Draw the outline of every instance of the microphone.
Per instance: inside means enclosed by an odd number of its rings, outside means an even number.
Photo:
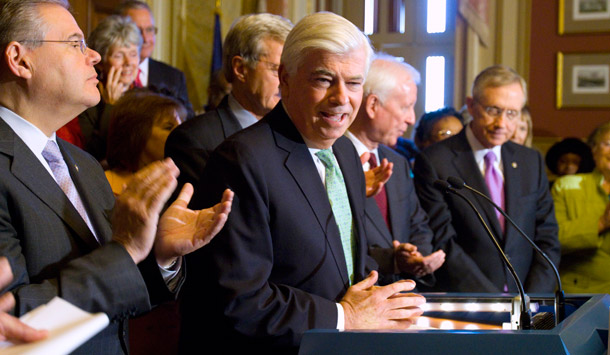
[[[529,308],[529,299],[526,295],[522,284],[513,266],[499,244],[496,237],[493,234],[480,213],[471,201],[445,181],[441,180],[436,180],[433,185],[438,189],[444,193],[452,193],[463,199],[472,209],[476,214],[491,240],[494,245],[500,254],[504,263],[509,270],[518,288],[521,300],[520,301],[521,312],[519,316],[520,320],[518,326],[519,329],[531,329],[531,316]]]
[[[524,238],[534,249],[551,267],[555,275],[558,288],[555,294],[555,324],[557,325],[565,319],[565,294],[563,290],[559,273],[555,265],[545,253],[534,243],[532,239],[527,236],[508,214],[492,200],[483,193],[475,189],[468,185],[460,178],[451,176],[447,178],[447,182],[454,188],[459,190],[460,189],[465,188],[482,197],[494,206]]]

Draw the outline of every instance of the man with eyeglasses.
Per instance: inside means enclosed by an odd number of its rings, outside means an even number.
[[[171,160],[156,162],[138,171],[116,200],[98,162],[91,156],[56,136],[56,131],[83,111],[99,103],[98,76],[94,68],[101,58],[97,52],[84,46],[83,33],[70,13],[68,0],[5,0],[0,2],[0,44],[4,58],[0,63],[0,256],[6,257],[14,278],[7,286],[7,293],[1,297],[2,309],[15,304],[14,315],[18,317],[58,296],[89,312],[104,312],[110,318],[110,325],[73,352],[77,354],[127,354],[127,318],[150,310],[152,305],[175,298],[185,278],[182,256],[207,244],[223,225],[231,206],[232,193],[227,191],[221,204],[212,209],[193,211],[186,208],[193,191],[191,186],[186,186],[175,203],[160,214],[177,183],[178,170]],[[5,335],[11,319],[0,311],[0,333]]]
[[[175,161],[181,172],[179,179],[179,187],[186,182],[196,183],[200,178],[209,157],[215,148],[229,136],[255,123],[274,108],[280,99],[278,70],[284,42],[292,27],[292,23],[283,17],[265,13],[242,16],[236,20],[227,34],[223,44],[223,66],[222,71],[232,88],[231,92],[225,96],[216,109],[194,118],[177,127],[169,136],[165,146],[165,154]]]
[[[446,262],[436,273],[437,279],[436,290],[454,292],[517,292],[517,287],[477,217],[468,205],[457,196],[439,191],[433,185],[437,179],[444,180],[451,176],[459,177],[472,187],[485,193],[508,213],[523,230],[557,265],[560,257],[557,233],[558,229],[543,160],[537,151],[512,143],[510,139],[514,132],[527,96],[526,82],[514,70],[505,66],[495,65],[485,69],[475,79],[471,96],[466,99],[468,110],[474,119],[459,134],[435,144],[424,150],[415,161],[415,181],[419,198],[430,219],[429,224],[435,232],[434,245],[446,252]],[[524,285],[526,292],[552,292],[555,287],[555,279],[551,270],[517,231],[487,202],[466,192],[486,221],[511,261]]]
[[[123,16],[129,16],[136,24],[140,30],[143,41],[140,53],[140,61],[138,77],[136,79],[137,86],[142,87],[154,87],[158,89],[167,89],[177,98],[182,102],[187,110],[187,117],[191,118],[195,115],[192,106],[189,100],[185,77],[182,71],[169,65],[151,58],[156,39],[157,29],[151,9],[146,2],[138,0],[128,0],[121,3],[115,12]]]

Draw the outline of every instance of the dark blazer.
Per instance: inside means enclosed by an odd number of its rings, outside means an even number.
[[[386,224],[374,198],[367,198],[365,213],[367,219],[366,228],[366,237],[369,244],[369,253],[379,264],[380,271],[384,271],[384,279],[381,283],[386,284],[396,281],[401,278],[415,278],[411,275],[405,274],[399,275],[393,273],[394,263],[392,241],[397,240],[402,243],[410,243],[416,245],[423,255],[429,255],[432,251],[433,232],[428,225],[428,216],[420,205],[416,194],[413,181],[407,160],[386,146],[380,145],[378,151],[380,160],[385,158],[394,164],[393,173],[390,179],[385,185],[388,204],[391,232]],[[426,277],[422,281],[428,283],[432,282],[432,278]]]
[[[8,257],[15,278],[8,288],[14,293],[16,300],[15,316],[20,316],[58,296],[89,312],[105,312],[112,321],[106,329],[77,349],[76,353],[91,354],[110,354],[121,353],[125,347],[124,322],[128,316],[147,311],[151,307],[147,284],[151,290],[163,282],[158,270],[146,280],[123,247],[112,241],[109,215],[114,205],[114,197],[101,168],[95,159],[74,146],[57,138],[58,144],[96,232],[103,245],[99,244],[81,217],[53,178],[25,144],[4,121],[0,119],[0,255]]]
[[[484,179],[475,161],[473,153],[467,140],[466,129],[457,135],[429,147],[418,156],[415,163],[415,182],[420,201],[430,219],[429,223],[435,233],[435,248],[443,248],[446,253],[446,262],[436,274],[439,290],[459,292],[501,292],[505,283],[511,292],[515,292],[517,288],[499,255],[471,208],[460,198],[451,194],[443,194],[432,185],[438,179],[444,180],[450,176],[458,176],[473,187],[489,195]],[[504,172],[505,205],[507,212],[529,237],[558,265],[560,256],[559,242],[557,236],[558,229],[543,160],[538,152],[510,142],[503,144],[501,152]],[[552,271],[517,231],[506,223],[506,230],[503,236],[493,207],[481,198],[465,190],[464,194],[473,201],[496,236],[515,268],[527,292],[552,292],[555,287],[555,279]]]
[[[221,345],[226,353],[246,351],[253,353],[286,352],[295,351],[305,330],[316,328],[337,328],[337,304],[350,286],[338,228],[334,219],[328,197],[310,153],[301,136],[280,103],[271,112],[260,121],[225,140],[210,157],[202,179],[196,187],[192,207],[203,206],[220,197],[224,189],[230,187],[235,193],[232,211],[224,228],[210,244],[187,258],[188,267],[202,272],[193,273],[186,282],[182,300],[183,316],[181,348],[183,352],[198,352],[207,339]],[[355,223],[357,250],[355,257],[355,279],[359,282],[365,275],[365,243],[363,229],[365,194],[361,163],[350,141],[343,136],[332,146],[344,176]]]
[[[173,159],[180,171],[177,192],[184,183],[189,182],[195,185],[201,177],[206,164],[213,150],[229,136],[242,129],[237,119],[229,109],[228,98],[226,95],[217,108],[196,117],[176,127],[170,134],[165,145],[165,156]]]
[[[148,86],[160,89],[164,88],[169,90],[177,98],[183,103],[187,111],[188,118],[194,117],[194,112],[190,102],[187,89],[185,76],[183,72],[176,68],[162,62],[157,61],[149,57]]]

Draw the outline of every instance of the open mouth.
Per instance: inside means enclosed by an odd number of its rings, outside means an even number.
[[[331,122],[341,123],[342,121],[348,117],[348,114],[344,113],[332,113],[322,112],[321,114],[324,119]]]

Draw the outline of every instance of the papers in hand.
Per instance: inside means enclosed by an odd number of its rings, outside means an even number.
[[[38,329],[45,329],[49,331],[49,336],[43,340],[37,342],[25,344],[17,344],[10,342],[0,342],[0,354],[68,354],[106,327],[110,323],[107,315],[103,313],[92,314],[84,311],[57,296],[48,303],[34,309],[21,317],[20,320],[32,327]]]

